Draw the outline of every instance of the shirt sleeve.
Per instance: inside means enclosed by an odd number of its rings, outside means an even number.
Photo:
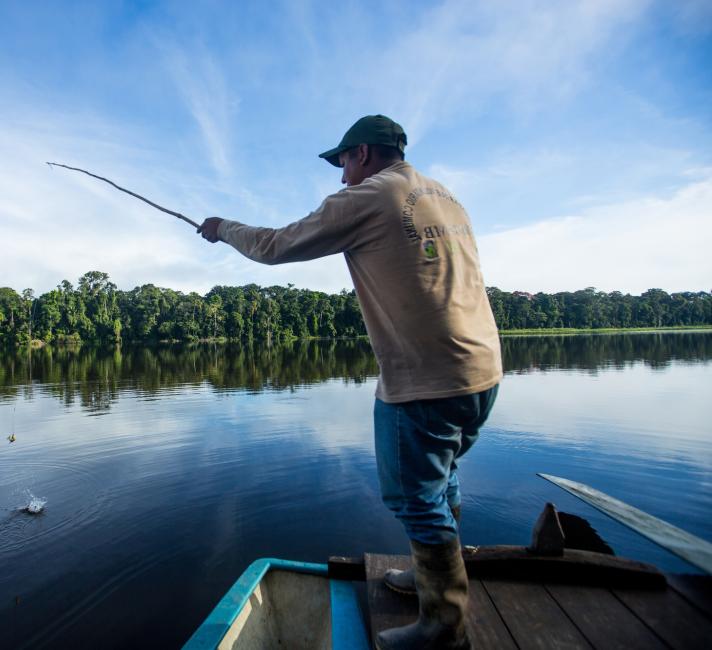
[[[364,222],[370,215],[368,205],[375,204],[364,196],[369,190],[357,192],[358,196],[354,201],[353,191],[357,188],[347,188],[327,197],[321,206],[304,218],[282,228],[252,227],[237,221],[223,220],[218,229],[219,238],[232,246],[245,256],[255,261],[269,265],[309,260],[353,249],[365,243],[368,229],[361,228]]]

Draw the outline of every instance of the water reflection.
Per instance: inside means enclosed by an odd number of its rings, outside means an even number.
[[[292,389],[338,377],[347,382],[361,383],[379,372],[367,340],[345,340],[340,341],[298,341],[287,345],[267,347],[221,346],[171,346],[151,348],[46,348],[18,352],[0,357],[0,398],[9,398],[20,394],[27,398],[36,390],[52,395],[69,407],[78,401],[85,410],[97,413],[107,411],[118,398],[121,391],[129,390],[149,395],[168,389],[207,383],[215,390],[238,389],[253,391]]]
[[[666,368],[674,361],[684,361],[697,362],[712,359],[712,332],[685,332],[637,333],[560,336],[504,336],[501,341],[504,366],[506,371],[519,372],[535,369],[582,369],[595,370],[612,367],[623,368],[639,361],[652,368]]]
[[[269,347],[213,346],[209,345],[103,349],[90,347],[26,350],[0,355],[0,400],[20,395],[29,399],[36,390],[53,396],[68,406],[79,403],[85,411],[98,414],[108,411],[124,389],[149,395],[180,386],[196,386],[206,383],[215,391],[239,389],[251,391],[291,389],[336,378],[359,384],[379,374],[377,365],[367,340],[297,341],[291,344]],[[570,369],[595,371],[608,368],[625,368],[639,361],[653,369],[665,369],[673,362],[685,361],[695,363],[712,359],[712,332],[704,333],[674,333],[514,337],[502,337],[502,352],[505,371],[509,373]]]

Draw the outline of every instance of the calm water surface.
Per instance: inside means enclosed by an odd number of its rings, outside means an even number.
[[[268,555],[323,563],[329,555],[359,555],[366,551],[406,553],[407,540],[400,526],[380,502],[373,452],[371,416],[377,366],[365,341],[300,343],[281,348],[247,350],[227,347],[99,350],[41,350],[0,359],[0,647],[74,647],[132,648],[181,646],[251,560]],[[545,501],[586,517],[619,554],[652,562],[668,571],[693,571],[689,566],[534,475],[540,471],[584,482],[712,541],[712,332],[562,337],[512,337],[502,340],[506,372],[497,404],[479,442],[461,465],[464,543],[476,544],[528,544],[533,523]],[[33,516],[20,511],[34,498],[45,501],[43,513]]]

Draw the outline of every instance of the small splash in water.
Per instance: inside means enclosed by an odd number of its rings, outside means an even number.
[[[48,500],[40,497],[35,497],[31,492],[27,491],[30,500],[28,504],[20,508],[20,510],[29,514],[38,514],[43,512],[45,506]]]

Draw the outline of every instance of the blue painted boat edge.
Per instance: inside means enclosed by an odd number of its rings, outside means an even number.
[[[351,582],[342,580],[330,580],[331,619],[332,639],[332,650],[369,650],[370,646],[357,598],[355,588]]]
[[[196,650],[215,649],[237,617],[252,593],[267,572],[273,569],[278,569],[327,577],[328,573],[328,566],[324,564],[307,563],[273,558],[262,558],[255,561],[245,570],[183,647],[183,650]]]

